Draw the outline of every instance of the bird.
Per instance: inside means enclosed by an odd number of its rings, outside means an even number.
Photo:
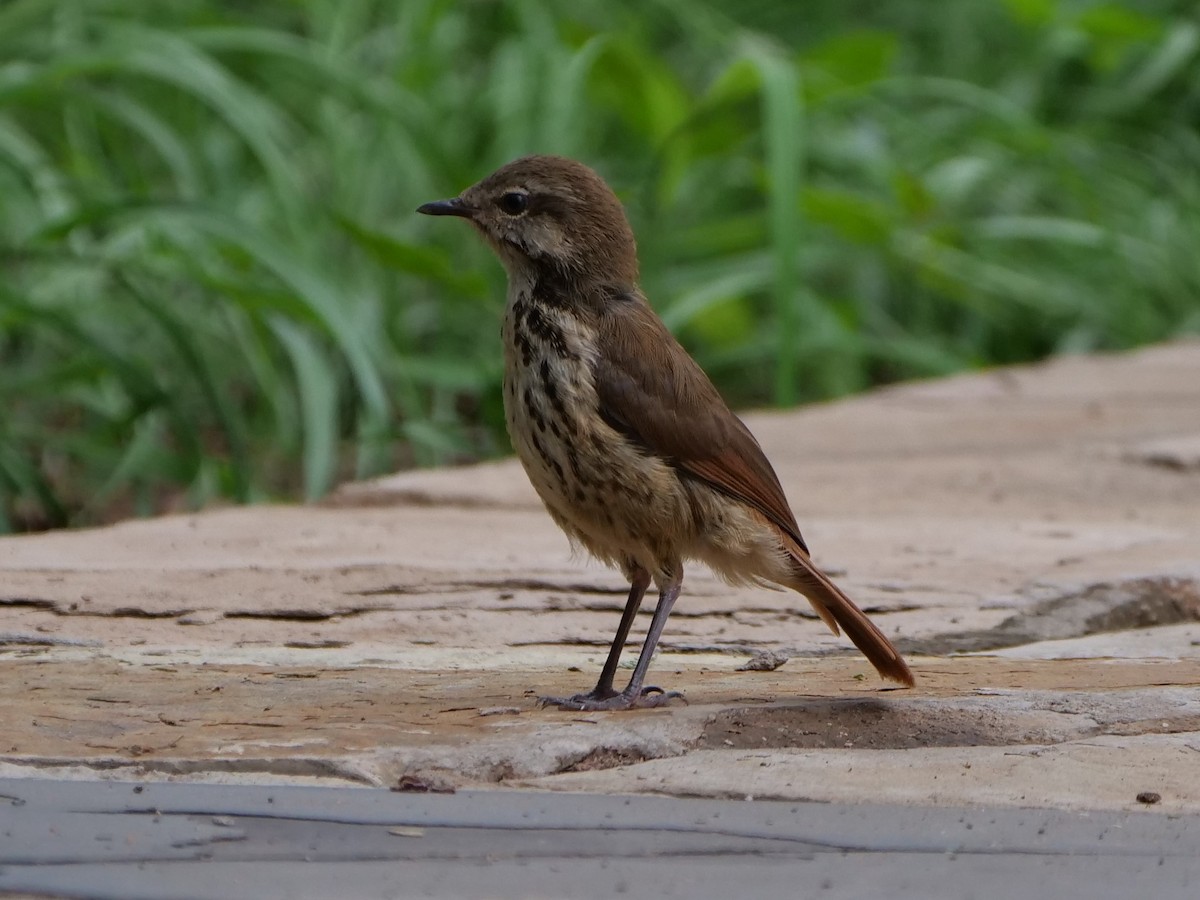
[[[682,587],[684,561],[700,561],[728,583],[790,588],[805,596],[835,635],[842,629],[884,678],[910,686],[915,680],[905,660],[879,628],[813,561],[777,475],[749,428],[731,411],[709,378],[658,317],[640,288],[636,241],[622,204],[601,176],[582,162],[560,156],[532,155],[512,161],[453,198],[421,204],[418,214],[465,218],[497,255],[507,274],[507,294],[501,329],[504,357],[503,396],[506,424],[513,448],[549,515],[575,545],[622,572],[631,588],[597,685],[590,692],[540,698],[543,706],[590,711],[659,707],[684,695],[645,683],[651,659]],[[617,691],[613,682],[632,625],[652,581],[658,590],[657,604],[627,687]]]

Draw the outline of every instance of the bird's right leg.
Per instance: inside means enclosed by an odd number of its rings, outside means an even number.
[[[618,695],[613,686],[616,673],[629,632],[639,610],[645,593],[651,581],[650,572],[635,564],[630,564],[631,585],[627,601],[613,642],[596,686],[591,692],[567,697],[539,697],[539,706],[557,706],[564,709],[582,710],[603,708],[600,704]]]
[[[665,691],[657,687],[643,687],[646,673],[668,617],[681,589],[682,570],[672,574],[668,582],[662,584],[658,604],[631,679],[624,691],[615,692],[612,685],[622,648],[649,581],[649,575],[640,570],[635,576],[628,603],[600,680],[593,692],[565,698],[540,698],[540,705],[554,705],[564,710],[595,711],[609,711],[664,706],[674,699],[684,699],[681,693],[674,691]]]

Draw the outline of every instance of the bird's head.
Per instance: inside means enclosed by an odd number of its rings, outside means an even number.
[[[571,282],[616,284],[631,287],[637,283],[638,271],[635,239],[620,202],[599,175],[580,162],[557,156],[530,156],[513,161],[451,199],[423,204],[417,212],[430,215],[450,215],[468,219],[496,252],[511,277],[528,277],[543,273]]]

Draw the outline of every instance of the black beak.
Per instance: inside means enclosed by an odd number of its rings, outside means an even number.
[[[429,202],[422,205],[416,210],[418,213],[435,216],[455,216],[469,218],[472,214],[472,209],[464,204],[460,198],[451,198],[451,199]]]

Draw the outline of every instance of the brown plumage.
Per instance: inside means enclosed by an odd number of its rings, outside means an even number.
[[[425,204],[418,212],[467,218],[498,254],[508,273],[509,287],[503,329],[505,352],[504,398],[508,431],[518,455],[547,510],[572,541],[624,572],[632,584],[625,611],[597,686],[591,693],[546,700],[572,709],[611,709],[658,705],[677,695],[643,685],[652,653],[681,587],[684,559],[700,559],[728,581],[783,585],[804,594],[834,633],[842,629],[885,678],[912,685],[913,674],[889,640],[812,561],[776,474],[750,431],[729,409],[707,376],[670,333],[640,293],[635,241],[620,203],[600,177],[581,163],[559,157],[533,156],[510,163],[454,199]],[[652,580],[660,590],[659,602],[628,688],[618,694],[612,685],[621,652],[644,593]]]

